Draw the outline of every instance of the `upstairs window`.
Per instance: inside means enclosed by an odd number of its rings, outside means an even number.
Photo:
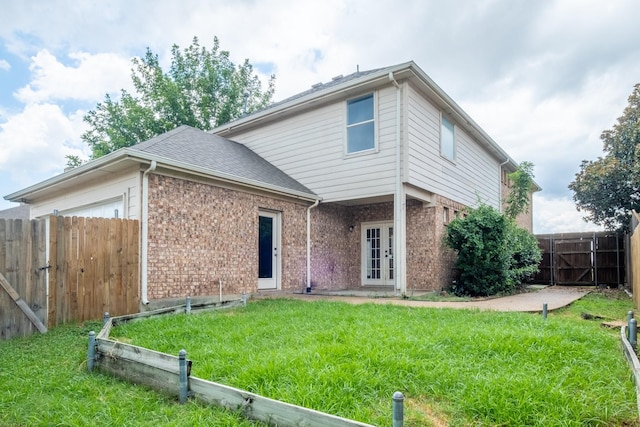
[[[375,147],[374,105],[373,94],[347,101],[347,153],[354,153],[374,149]]]
[[[453,161],[455,158],[455,146],[454,125],[447,119],[443,116],[441,120],[441,128],[440,143],[441,155],[446,158]]]

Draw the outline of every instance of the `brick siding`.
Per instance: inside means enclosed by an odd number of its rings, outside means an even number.
[[[306,209],[310,205],[216,186],[211,184],[156,174],[149,177],[148,295],[150,299],[217,295],[219,279],[223,280],[223,294],[252,293],[258,291],[258,219],[260,209],[281,213],[282,233],[281,259],[282,265],[281,290],[296,291],[304,289],[306,282]],[[356,206],[344,206],[336,204],[321,204],[312,210],[311,236],[312,240],[311,255],[312,286],[316,289],[358,289],[361,285],[361,224],[369,222],[393,222],[393,202]],[[408,200],[406,208],[407,222],[407,290],[440,290],[448,286],[453,278],[454,253],[441,243],[446,229],[444,210],[448,209],[450,219],[464,210],[464,206],[442,197],[436,197],[436,205],[428,205],[415,200]]]
[[[393,222],[393,202],[381,203],[350,207],[333,204],[322,204],[312,211],[312,286],[317,289],[356,289],[361,287],[361,224],[368,222]],[[454,252],[444,246],[442,241],[446,228],[444,221],[444,208],[448,209],[452,220],[456,212],[461,213],[465,206],[445,198],[437,196],[435,206],[429,206],[415,200],[408,200],[406,209],[407,219],[407,290],[440,290],[447,287],[453,279]],[[353,231],[349,231],[350,226],[354,226]]]
[[[155,174],[149,177],[149,212],[148,291],[150,299],[195,296],[217,295],[219,279],[223,280],[223,294],[253,293],[258,289],[258,225],[259,209],[281,212],[282,230],[282,246],[280,251],[282,266],[282,290],[299,290],[304,282],[306,269],[306,211],[307,205],[220,187],[205,183]]]

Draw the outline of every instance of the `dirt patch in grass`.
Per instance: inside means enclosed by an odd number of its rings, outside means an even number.
[[[446,427],[450,425],[449,420],[435,411],[430,403],[423,399],[406,398],[405,403],[406,408],[405,415],[405,422],[407,426],[419,426],[442,427]]]

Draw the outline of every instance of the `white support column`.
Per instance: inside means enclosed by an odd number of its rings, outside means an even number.
[[[395,180],[394,203],[394,253],[395,293],[401,295],[406,294],[406,195],[401,173],[402,163],[401,116],[401,87],[395,79],[393,73],[389,73],[389,79],[396,89],[396,138],[395,161]]]
[[[406,193],[403,185],[400,185],[396,192],[394,199],[394,252],[396,293],[402,295],[406,294],[407,290],[406,285],[406,201]]]

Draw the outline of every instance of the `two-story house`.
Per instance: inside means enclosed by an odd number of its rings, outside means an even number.
[[[321,288],[394,287],[399,294],[419,289],[437,290],[445,287],[452,278],[452,254],[441,245],[447,223],[467,207],[483,202],[499,209],[508,191],[507,176],[518,164],[412,61],[404,64],[337,77],[261,111],[213,130],[218,135],[240,142],[320,196],[323,201],[311,213],[311,283]],[[519,220],[520,226],[532,230],[531,210]]]
[[[140,220],[140,258],[141,304],[165,298],[216,294],[222,280],[227,294],[265,290],[304,291],[308,289],[371,289],[409,293],[415,290],[439,290],[451,283],[453,256],[441,243],[448,221],[481,202],[500,208],[506,189],[504,177],[518,165],[448,96],[413,62],[339,77],[208,133],[184,126],[134,146],[119,150],[5,197],[5,199],[29,204],[31,219],[52,215],[116,217]],[[530,214],[522,224],[531,229]]]

